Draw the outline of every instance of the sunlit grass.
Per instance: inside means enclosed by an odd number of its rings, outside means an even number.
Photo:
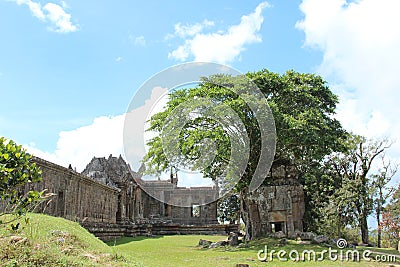
[[[328,247],[311,244],[299,244],[294,241],[289,241],[284,245],[280,244],[279,240],[267,238],[244,243],[237,247],[228,246],[212,249],[203,248],[197,246],[200,239],[205,239],[213,242],[226,240],[226,236],[184,235],[148,237],[126,237],[111,241],[107,245],[89,233],[77,223],[63,219],[40,214],[28,214],[29,222],[21,218],[19,229],[15,231],[10,230],[10,226],[0,227],[0,266],[146,266],[150,267],[165,266],[183,266],[188,267],[205,266],[232,267],[240,263],[252,266],[286,266],[290,265],[311,266],[390,266],[390,263],[365,262],[329,261],[326,256],[324,261],[295,261],[289,260],[285,262],[278,261],[277,252],[273,253],[273,262],[262,262],[258,260],[257,252],[267,247],[269,252],[283,250],[288,253],[292,250],[296,250],[300,253],[304,250],[314,250],[318,255]],[[358,248],[361,252],[366,249],[381,253],[400,255],[394,249]]]
[[[114,252],[114,250],[95,237],[77,223],[60,218],[39,214],[29,214],[13,223],[16,225],[19,221],[19,228],[12,231],[10,225],[2,225],[0,228],[0,266],[106,266],[135,266],[133,261],[128,262],[123,256]]]
[[[293,248],[301,252],[304,250],[313,250],[318,253],[328,248],[317,245],[300,245],[295,242],[290,242],[286,245],[280,245],[278,240],[272,239],[261,239],[236,247],[229,247],[229,246],[212,249],[205,249],[197,246],[200,239],[206,239],[214,242],[226,239],[226,236],[180,235],[175,236],[168,236],[148,238],[143,237],[129,238],[123,238],[109,243],[110,247],[115,245],[115,250],[123,254],[129,258],[136,259],[141,262],[144,266],[213,266],[235,266],[240,263],[252,266],[285,266],[294,264],[300,266],[381,266],[385,265],[374,262],[367,262],[363,261],[359,262],[335,261],[326,260],[322,261],[293,261],[289,260],[285,262],[279,261],[275,252],[273,262],[260,262],[257,257],[257,252],[262,249],[267,245],[268,249],[285,250],[288,254]]]

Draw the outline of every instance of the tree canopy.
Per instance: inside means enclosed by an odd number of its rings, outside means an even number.
[[[347,149],[343,152],[336,152],[327,157],[324,166],[325,175],[331,179],[331,184],[334,190],[330,192],[329,199],[330,203],[334,208],[330,207],[328,213],[337,217],[337,222],[340,237],[340,229],[347,225],[352,224],[360,227],[361,232],[362,242],[367,244],[369,242],[368,229],[368,216],[372,214],[374,210],[374,196],[379,187],[382,189],[388,182],[381,180],[388,178],[372,173],[371,169],[376,160],[390,147],[390,143],[386,139],[378,140],[368,139],[362,136],[351,134],[341,141]],[[382,206],[382,199],[380,199],[380,205]]]
[[[320,76],[313,74],[306,74],[293,71],[288,71],[282,75],[270,72],[265,69],[259,72],[251,73],[247,74],[257,85],[265,95],[274,116],[276,126],[277,138],[277,147],[275,157],[275,161],[288,161],[296,166],[300,172],[304,172],[315,162],[320,162],[324,156],[341,149],[340,138],[344,136],[345,131],[342,128],[340,122],[333,117],[338,99],[336,95],[331,91],[324,80]]]
[[[248,87],[257,86],[267,101],[272,112],[276,129],[276,145],[275,162],[286,162],[295,166],[301,171],[305,171],[312,162],[318,162],[326,155],[338,149],[340,144],[337,140],[345,133],[339,122],[333,118],[338,100],[320,76],[312,74],[304,74],[293,71],[289,71],[282,75],[265,70],[257,72],[250,72],[243,76],[216,75],[203,78],[200,84],[193,88],[186,88],[170,92],[166,109],[150,118],[150,130],[159,134],[148,142],[149,150],[144,160],[147,166],[147,173],[161,172],[168,169],[172,163],[164,152],[161,134],[167,122],[168,118],[174,110],[196,98],[211,99],[213,104],[228,106],[240,119],[240,123],[236,122],[236,117],[230,114],[225,118],[230,124],[230,128],[223,126],[217,116],[200,116],[206,113],[206,107],[189,105],[192,110],[186,113],[182,111],[175,115],[186,122],[175,137],[181,152],[180,157],[174,159],[179,163],[185,163],[190,162],[194,168],[203,166],[204,162],[209,164],[202,171],[205,177],[209,177],[215,179],[222,175],[231,157],[232,142],[243,144],[239,161],[248,156],[248,160],[238,186],[239,191],[248,185],[260,159],[261,145],[261,129],[257,117],[246,101],[246,94]],[[210,162],[204,155],[204,149],[210,152],[210,144],[203,140],[213,140],[215,145],[215,158]],[[182,117],[190,113],[190,120]],[[223,112],[228,109],[219,109],[218,112]],[[255,106],[264,104],[258,101]],[[243,154],[247,149],[248,155]],[[240,161],[234,163],[240,165]],[[235,135],[236,139],[231,136]]]

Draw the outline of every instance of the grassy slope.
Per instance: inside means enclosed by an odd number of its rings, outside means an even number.
[[[111,248],[95,237],[77,223],[60,218],[39,214],[28,214],[27,216],[19,220],[20,224],[19,230],[15,231],[10,231],[10,226],[0,227],[0,266],[136,266],[133,262],[127,262],[122,256],[115,254]],[[27,225],[25,218],[30,218]]]
[[[322,262],[280,262],[276,259],[272,262],[260,262],[257,258],[257,252],[267,244],[269,249],[283,249],[288,252],[293,249],[300,251],[307,249],[313,249],[318,252],[327,248],[315,245],[306,245],[290,244],[283,246],[278,246],[277,240],[268,239],[264,239],[252,242],[241,248],[237,248],[225,247],[213,249],[205,249],[197,247],[199,239],[204,239],[212,241],[217,241],[226,239],[226,237],[220,236],[183,236],[169,236],[150,238],[139,237],[133,238],[124,238],[120,239],[115,243],[110,241],[109,246],[115,246],[116,250],[133,259],[138,259],[145,266],[153,267],[162,266],[169,266],[173,267],[182,266],[216,266],[220,267],[227,266],[232,267],[239,263],[249,264],[249,266],[286,266],[294,264],[300,266],[389,266],[386,264],[380,264],[373,262],[360,262],[332,261],[326,260]]]

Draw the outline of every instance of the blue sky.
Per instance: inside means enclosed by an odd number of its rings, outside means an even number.
[[[315,0],[225,1],[204,2],[192,1],[78,1],[0,0],[0,88],[2,103],[0,107],[0,135],[13,139],[35,154],[65,166],[70,163],[80,170],[95,156],[105,156],[122,153],[122,132],[123,116],[134,94],[146,80],[163,69],[182,62],[207,61],[226,64],[242,72],[255,71],[265,68],[280,73],[290,69],[321,74],[340,98],[338,117],[346,128],[370,137],[387,136],[397,141],[388,154],[395,159],[400,159],[400,127],[398,123],[400,108],[397,103],[400,80],[398,73],[400,69],[400,22],[396,12],[400,7],[398,0],[361,0],[357,1],[333,0]]]
[[[166,40],[166,35],[174,33],[174,26],[178,23],[188,26],[208,20],[213,21],[215,25],[207,28],[207,32],[225,31],[232,25],[240,23],[241,16],[251,13],[261,2],[251,1],[246,3],[236,4],[231,1],[221,1],[211,4],[200,4],[196,2],[174,2],[167,4],[162,1],[148,1],[142,2],[126,1],[116,4],[110,1],[95,2],[83,1],[53,2],[60,6],[66,5],[65,12],[70,15],[70,23],[76,26],[76,31],[60,33],[54,31],[54,23],[43,21],[33,15],[27,4],[18,5],[16,1],[0,1],[0,32],[4,41],[0,43],[0,85],[2,98],[13,100],[0,107],[1,134],[25,144],[34,142],[38,148],[48,151],[55,150],[59,132],[71,130],[91,123],[95,117],[120,115],[125,111],[135,90],[150,77],[165,68],[181,62],[172,58],[167,55],[182,43],[182,39],[177,37]],[[273,7],[263,9],[263,17],[267,16],[258,34],[264,41],[246,45],[243,52],[231,62],[225,62],[243,72],[265,68],[281,72],[291,68],[309,72],[318,62],[319,55],[309,49],[301,49],[304,34],[292,27],[301,16],[298,5],[288,4],[293,1],[270,3]],[[48,2],[40,1],[42,8]],[[195,60],[193,56],[186,61]]]

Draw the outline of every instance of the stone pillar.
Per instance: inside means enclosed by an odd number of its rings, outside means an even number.
[[[291,214],[290,216],[288,213],[287,218],[287,223],[286,221],[287,229],[287,233],[285,234],[289,235],[294,232],[295,229],[294,228],[293,218]]]
[[[163,201],[165,201],[164,191],[161,191],[160,194],[160,199],[161,201],[159,201],[159,213],[160,217],[164,217],[166,213],[165,208],[164,202]]]
[[[287,208],[286,212],[287,216],[286,227],[287,232],[285,233],[288,235],[292,234],[294,231],[294,226],[292,213],[293,209],[292,196],[292,194],[290,190],[288,190],[287,195]]]

